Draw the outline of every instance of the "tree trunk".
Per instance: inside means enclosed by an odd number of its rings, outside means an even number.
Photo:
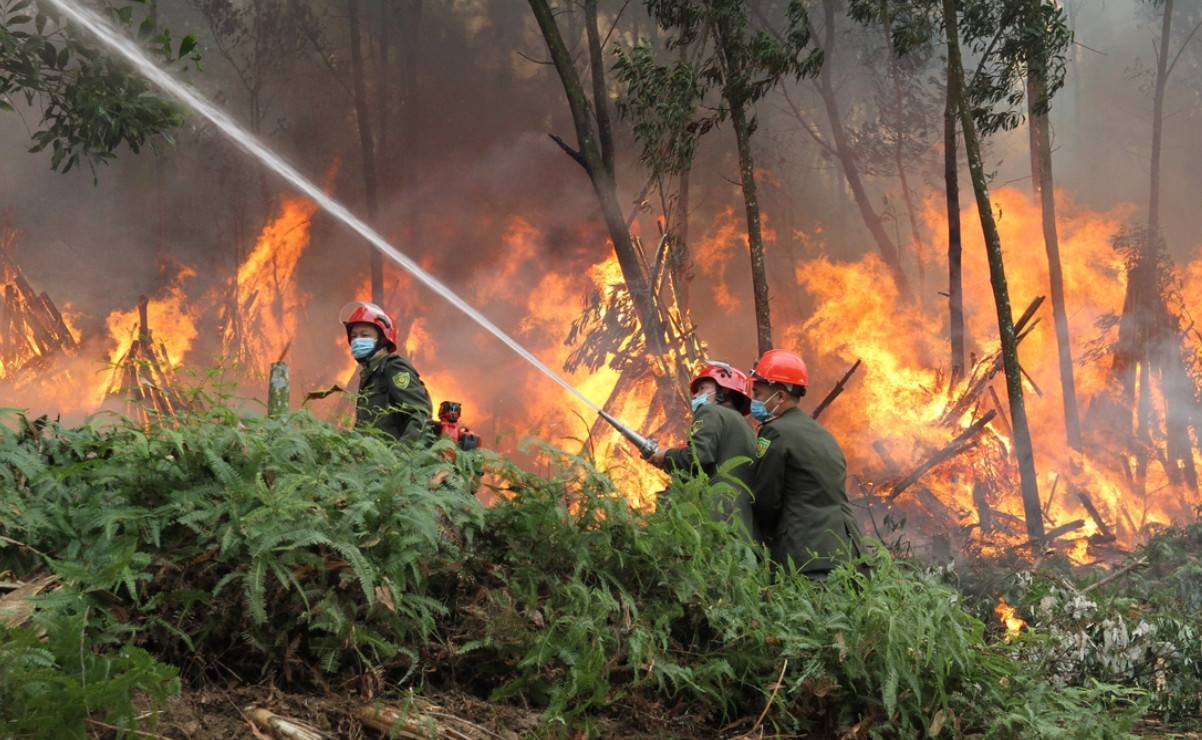
[[[348,0],[348,19],[350,32],[353,92],[362,162],[368,222],[375,226],[378,212],[378,197],[376,177],[374,144],[371,129],[371,110],[367,98],[362,57],[359,12],[359,0]],[[383,269],[382,253],[369,244],[371,287],[371,301],[377,305],[384,304]]]
[[[754,176],[754,161],[751,149],[751,123],[747,120],[744,100],[727,100],[731,110],[732,126],[735,132],[739,162],[740,178],[746,215],[754,297],[754,307],[758,353],[762,354],[773,348],[770,301],[765,264],[761,220],[756,182]]]
[[[598,141],[600,145],[602,160],[606,171],[613,175],[615,171],[611,120],[609,111],[605,69],[597,19],[597,0],[584,0],[585,27],[588,44],[590,69],[593,89],[594,112],[597,124]]]
[[[972,111],[961,103],[960,115],[969,167],[983,232],[995,302],[1013,433],[1013,444],[1018,463],[1028,537],[1032,540],[1042,540],[1044,531],[1032,445],[1023,396],[1021,368],[1018,359],[1017,345],[999,234],[994,219]],[[959,87],[963,86],[963,71],[959,45],[955,0],[943,0],[943,11],[948,40],[949,64]]]
[[[646,340],[648,351],[662,357],[666,351],[657,308],[639,255],[627,228],[617,196],[613,173],[606,168],[588,99],[570,54],[559,31],[554,15],[547,0],[528,0],[564,88],[576,132],[578,149],[569,153],[586,171],[598,200],[623,276]]]
[[[962,267],[962,245],[959,194],[958,169],[957,119],[961,93],[958,77],[949,59],[947,70],[947,89],[944,116],[945,178],[948,230],[948,271],[949,325],[951,360],[951,385],[956,384],[965,376],[967,365],[963,300]]]
[[[1150,173],[1150,192],[1148,212],[1148,223],[1150,231],[1155,232],[1159,230],[1159,199],[1164,97],[1168,74],[1168,59],[1174,0],[1164,0],[1161,37],[1157,63],[1153,102],[1152,133]]]
[[[1074,449],[1081,450],[1082,445],[1069,331],[1064,294],[1063,274],[1059,251],[1055,204],[1048,106],[1043,75],[1035,68],[1028,76],[1028,103],[1030,147],[1034,188],[1041,198],[1043,234],[1048,263],[1051,300],[1057,341],[1067,443]],[[1030,0],[1034,7],[1033,18],[1039,18],[1038,8],[1042,0]]]
[[[832,81],[830,58],[835,39],[835,8],[832,0],[824,0],[824,34],[823,47],[826,57],[818,76],[818,87],[827,115],[836,152],[862,219],[876,243],[882,259],[890,271],[899,294],[906,301],[912,300],[913,293],[902,267],[898,250],[886,232],[880,218],[873,208],[861,178],[855,158],[848,142]]]

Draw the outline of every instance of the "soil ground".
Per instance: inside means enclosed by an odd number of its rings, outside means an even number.
[[[290,736],[252,716],[255,708],[310,726],[314,732],[311,737],[326,740],[378,740],[389,737],[388,732],[371,728],[358,718],[362,708],[381,707],[403,708],[403,698],[374,702],[357,695],[292,695],[264,686],[211,687],[182,693],[160,711],[158,724],[150,740],[274,740]],[[521,740],[542,735],[547,731],[539,710],[491,702],[460,692],[444,692],[424,697],[420,728],[413,725],[395,737],[461,740]],[[832,738],[772,734],[749,717],[716,730],[706,717],[694,715],[681,707],[667,708],[635,699],[619,705],[611,715],[596,719],[598,737],[628,740],[845,740],[859,740],[855,735]],[[1134,733],[1143,740],[1202,740],[1202,719],[1193,723],[1166,724],[1150,720],[1142,722]],[[113,729],[95,722],[88,732],[89,739],[108,740],[117,736]],[[584,733],[563,737],[584,740]]]

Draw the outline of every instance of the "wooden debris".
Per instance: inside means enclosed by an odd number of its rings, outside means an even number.
[[[1028,547],[1036,544],[1047,543],[1061,536],[1084,526],[1084,520],[1076,520],[1047,531],[1042,537],[1030,539],[1018,547]]]
[[[966,383],[965,388],[960,397],[948,407],[942,418],[943,424],[951,424],[956,422],[972,407],[991,381],[1003,368],[1003,359],[1000,349],[988,359],[975,363],[972,378]],[[1015,323],[1016,344],[1022,341],[1036,325],[1027,326],[1045,298],[1039,295],[1028,307]]]
[[[335,740],[335,736],[325,732],[307,723],[275,714],[265,709],[252,706],[247,706],[242,713],[251,721],[270,731],[273,736],[287,740]]]
[[[1084,594],[1101,587],[1111,582],[1133,570],[1147,565],[1148,561],[1146,556],[1137,559],[1129,564],[1110,574],[1096,582],[1082,589],[1080,593]]]
[[[861,364],[862,360],[858,359],[829,393],[818,405],[811,414],[812,419],[817,419],[822,412],[844,389],[845,385]]]
[[[355,713],[356,718],[366,726],[385,734],[388,738],[404,738],[408,740],[426,740],[430,737],[451,740],[492,740],[501,736],[467,720],[442,712],[439,706],[426,703],[414,696],[410,711],[379,705],[363,705]]]
[[[0,282],[4,285],[0,313],[0,378],[14,379],[43,365],[46,356],[56,352],[72,354],[78,349],[78,343],[57,307],[46,292],[37,293],[28,282],[11,256],[19,231],[14,230],[5,222],[0,221]]]
[[[974,504],[977,510],[979,527],[984,534],[993,531],[993,524],[992,509],[987,499],[987,492],[988,486],[983,480],[975,480],[973,486],[973,494]]]

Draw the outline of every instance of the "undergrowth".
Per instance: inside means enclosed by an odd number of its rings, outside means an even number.
[[[672,482],[668,504],[653,514],[636,511],[591,460],[546,447],[538,449],[551,475],[534,476],[488,450],[449,456],[445,441],[428,450],[397,450],[375,436],[341,431],[302,412],[267,418],[216,404],[155,425],[105,415],[73,428],[8,412],[0,428],[0,570],[20,579],[56,573],[60,587],[33,599],[33,620],[0,633],[0,737],[37,737],[40,707],[60,707],[62,736],[80,736],[89,717],[123,728],[149,730],[133,699],[160,706],[179,686],[223,678],[381,695],[404,688],[454,686],[499,701],[520,701],[544,711],[546,736],[599,735],[598,716],[634,696],[707,719],[711,726],[815,736],[1121,738],[1156,693],[1151,687],[1121,688],[1125,676],[1082,665],[1055,671],[1045,649],[1056,635],[1035,625],[1021,644],[1001,642],[942,578],[885,551],[835,572],[826,584],[772,575],[763,556],[709,516],[708,494],[700,484]],[[482,470],[499,503],[483,508],[472,492]]]

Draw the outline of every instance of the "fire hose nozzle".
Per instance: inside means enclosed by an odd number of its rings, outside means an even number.
[[[603,411],[599,411],[600,415],[613,426],[627,439],[637,447],[641,455],[644,460],[648,459],[659,450],[658,444],[654,438],[642,436],[619,421],[611,415]]]

